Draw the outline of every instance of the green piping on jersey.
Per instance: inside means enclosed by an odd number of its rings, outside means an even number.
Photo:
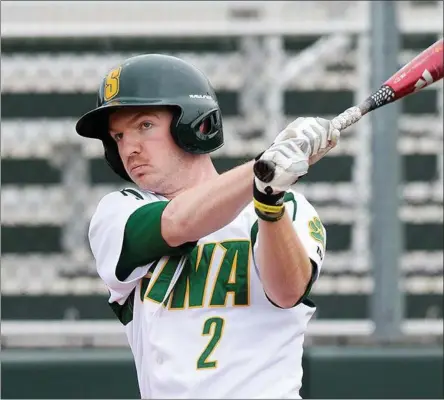
[[[295,306],[301,303],[303,303],[311,307],[315,307],[315,306],[314,302],[309,299],[308,298],[309,295],[311,291],[313,285],[316,280],[318,272],[318,268],[317,265],[314,261],[310,259],[310,260],[312,267],[312,271],[311,275],[310,280],[307,285],[306,289],[304,293],[299,300],[295,305]]]
[[[177,247],[170,247],[165,241],[161,234],[161,217],[164,210],[168,203],[167,201],[157,201],[145,205],[139,208],[131,215],[126,223],[122,248],[118,263],[116,269],[116,277],[121,281],[126,280],[133,270],[138,267],[154,261],[164,256],[173,256],[187,254],[195,247],[196,243],[186,243]]]

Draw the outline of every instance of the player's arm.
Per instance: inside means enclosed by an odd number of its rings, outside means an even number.
[[[252,161],[218,176],[212,181],[186,191],[170,201],[146,201],[135,189],[112,193],[102,200],[91,222],[89,235],[92,249],[98,264],[100,264],[109,281],[123,282],[134,277],[137,270],[140,276],[145,270],[140,268],[164,256],[180,256],[191,252],[198,239],[221,228],[233,220],[252,198],[251,182],[253,178]]]
[[[213,180],[202,184],[197,187],[187,190],[180,194],[169,202],[162,216],[162,236],[170,246],[178,246],[187,242],[192,242],[220,229],[235,219],[239,213],[252,199],[252,192],[251,183],[254,177],[253,168],[254,160],[220,175]],[[336,143],[335,134],[339,135],[338,131],[332,129],[329,133],[330,141],[322,143],[317,139],[317,151],[311,155],[310,164],[314,163],[324,156]],[[304,118],[298,118],[276,137],[275,143],[294,136],[298,134],[297,129]]]
[[[124,282],[135,281],[147,273],[147,265],[165,256],[174,256],[189,253],[194,247],[194,243],[185,243],[177,247],[172,247],[167,244],[161,234],[161,217],[168,202],[145,198],[137,190],[129,189],[111,193],[105,196],[100,202],[92,218],[89,229],[89,238],[91,249],[95,258],[99,273],[109,286],[125,288]]]
[[[258,246],[256,256],[262,282],[267,296],[277,305],[284,308],[292,307],[300,300],[312,283],[317,271],[313,269],[316,265],[311,260],[301,239],[304,229],[308,230],[308,226],[302,227],[300,233],[295,229],[289,216],[285,211],[284,194],[299,178],[307,173],[311,158],[315,157],[319,160],[317,156],[328,148],[334,148],[339,138],[339,131],[331,130],[328,121],[312,118],[302,119],[297,120],[287,128],[290,132],[283,131],[272,146],[260,158],[273,162],[276,166],[274,179],[266,184],[255,177],[254,184],[254,199],[255,211],[259,218],[259,225]]]
[[[259,231],[258,239],[257,260],[260,270],[260,274],[263,286],[267,295],[274,303],[283,308],[293,307],[299,301],[306,291],[311,282],[314,271],[313,266],[300,238],[293,226],[289,216],[286,212],[279,221],[273,222],[266,221],[259,218],[259,223],[258,227]]]
[[[171,246],[179,246],[184,243],[196,241],[205,236],[220,229],[234,220],[243,208],[251,202],[253,193],[251,183],[254,177],[253,170],[253,160],[217,176],[212,180],[191,189],[186,190],[171,200],[166,207],[162,215],[161,228],[162,237]]]

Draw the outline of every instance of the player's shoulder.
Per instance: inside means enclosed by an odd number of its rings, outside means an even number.
[[[139,189],[132,187],[128,187],[117,190],[111,192],[104,195],[99,201],[99,205],[114,202],[121,202],[137,200],[142,200],[150,202],[153,201],[159,201],[164,199],[163,197],[154,193],[147,191],[143,191]]]
[[[89,232],[90,237],[95,236],[99,232],[105,229],[106,230],[112,225],[120,227],[122,224],[124,225],[131,214],[139,208],[151,203],[159,201],[166,201],[166,199],[156,194],[129,187],[113,191],[104,195],[99,201],[90,219]]]
[[[162,201],[167,200],[161,196],[151,192],[145,191],[132,187],[122,188],[122,189],[113,191],[104,195],[99,201],[94,214],[105,212],[108,210],[115,210],[126,206],[130,207],[134,207],[134,202],[140,202],[140,205],[158,201]]]

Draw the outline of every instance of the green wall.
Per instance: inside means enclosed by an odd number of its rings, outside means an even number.
[[[434,348],[410,347],[363,347],[359,348],[351,347],[327,347],[311,348],[306,354],[304,373],[304,398],[321,399],[432,399],[443,398],[443,349],[439,347]]]
[[[394,399],[443,398],[443,347],[313,347],[306,349],[304,361],[304,382],[302,394],[303,398],[358,399]],[[3,350],[1,354],[2,367],[1,371],[2,383],[1,398],[8,399],[134,399],[139,398],[134,365],[129,349],[85,349],[83,350]]]

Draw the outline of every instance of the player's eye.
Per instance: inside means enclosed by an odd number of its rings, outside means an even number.
[[[117,143],[118,142],[123,138],[123,133],[117,133],[114,135],[114,139]]]
[[[152,123],[148,121],[145,121],[141,123],[141,128],[144,129],[149,129],[151,128],[153,124]]]

